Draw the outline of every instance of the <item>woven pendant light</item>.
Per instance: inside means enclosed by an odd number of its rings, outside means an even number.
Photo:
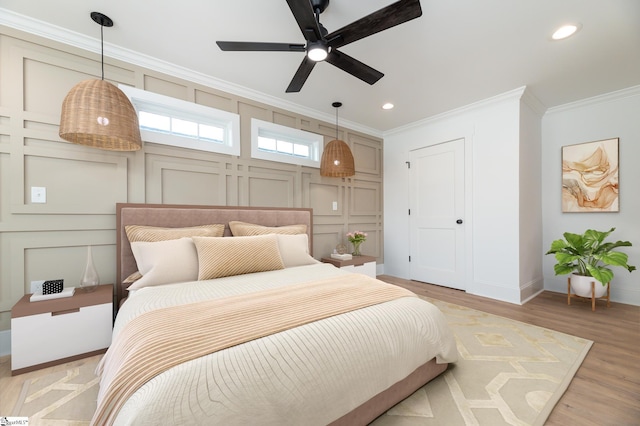
[[[321,161],[320,172],[320,176],[331,177],[347,177],[355,175],[355,171],[354,158],[348,145],[343,141],[338,139],[338,109],[343,104],[339,102],[335,102],[331,105],[336,108],[336,139],[329,142],[324,149]]]
[[[102,80],[93,79],[82,81],[72,88],[63,100],[59,133],[60,137],[70,142],[107,150],[120,151],[135,151],[140,149],[142,145],[137,114],[133,106],[125,94],[114,85],[104,80],[104,66],[103,27],[113,27],[113,20],[98,12],[91,12],[91,18],[101,26],[101,30]]]

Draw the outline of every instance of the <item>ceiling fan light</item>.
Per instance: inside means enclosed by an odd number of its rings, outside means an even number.
[[[312,60],[316,62],[325,60],[328,55],[327,47],[319,43],[314,44],[310,44],[307,55]]]

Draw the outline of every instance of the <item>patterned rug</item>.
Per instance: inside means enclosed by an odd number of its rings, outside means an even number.
[[[404,425],[485,425],[489,426],[510,425],[543,425],[553,408],[562,396],[592,345],[592,341],[482,312],[457,305],[422,297],[437,306],[444,313],[455,336],[460,356],[459,360],[443,374],[420,389],[373,422],[374,426]]]
[[[448,425],[542,425],[566,389],[593,343],[588,340],[496,316],[453,304],[427,299],[438,306],[445,315],[456,337],[460,359],[442,375],[420,389],[373,422],[373,426]],[[29,416],[29,426],[87,425],[95,409],[98,386],[98,381],[93,372],[99,357],[94,357],[83,363],[77,363],[65,370],[42,374],[23,383],[21,392],[10,416]]]

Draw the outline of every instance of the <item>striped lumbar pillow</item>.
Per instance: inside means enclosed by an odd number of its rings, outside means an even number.
[[[195,236],[222,237],[224,234],[224,224],[212,224],[191,227],[177,228],[171,228],[137,225],[131,225],[125,226],[125,231],[130,242],[137,242],[141,241],[148,242],[152,242],[163,241]]]
[[[236,236],[250,236],[272,234],[284,234],[288,235],[303,234],[307,233],[307,226],[304,224],[288,225],[276,227],[270,227],[254,224],[237,221],[230,221],[229,226],[233,235]]]
[[[250,273],[284,269],[284,265],[280,255],[276,235],[266,235],[226,238],[193,237],[198,256],[199,268],[198,280],[203,280]]]

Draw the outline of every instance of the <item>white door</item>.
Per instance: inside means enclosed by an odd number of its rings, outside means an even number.
[[[410,279],[465,290],[465,266],[464,181],[464,138],[415,150],[410,152],[409,189],[410,259]]]

